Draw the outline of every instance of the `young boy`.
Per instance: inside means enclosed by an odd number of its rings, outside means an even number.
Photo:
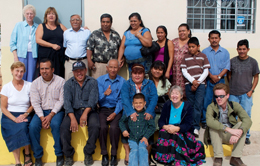
[[[230,95],[229,100],[232,101],[238,102],[242,106],[249,116],[250,118],[251,116],[251,110],[253,103],[252,99],[252,95],[258,83],[259,75],[259,69],[257,61],[253,58],[248,55],[249,50],[249,43],[247,39],[243,39],[245,40],[240,40],[237,45],[237,48],[238,56],[232,58],[230,62],[231,62],[230,72],[228,73],[228,77],[230,89]],[[249,137],[250,139],[249,129],[246,136],[245,144],[249,144],[251,143]]]
[[[138,166],[138,162],[140,166],[147,166],[149,165],[148,160],[148,150],[147,152],[148,140],[150,136],[152,136],[155,131],[155,123],[153,119],[147,120],[145,120],[145,112],[144,108],[146,104],[144,95],[140,93],[134,95],[133,100],[133,106],[136,111],[137,115],[137,120],[135,121],[131,120],[130,116],[128,117],[124,116],[120,119],[119,124],[119,126],[122,132],[124,137],[129,137],[128,141],[131,151],[130,149],[129,160],[129,166]],[[128,125],[130,133],[130,135],[127,129],[127,125]]]
[[[195,37],[193,37],[188,41],[189,53],[185,55],[180,66],[183,74],[186,79],[185,84],[185,90],[187,99],[191,104],[193,108],[193,120],[194,134],[197,138],[199,135],[200,126],[199,126],[201,114],[203,110],[203,104],[205,89],[205,80],[208,75],[208,68],[210,68],[210,65],[206,55],[202,53],[199,51],[200,47],[198,39]]]

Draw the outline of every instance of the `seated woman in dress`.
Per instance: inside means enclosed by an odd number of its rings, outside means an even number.
[[[1,109],[3,114],[1,121],[1,128],[2,136],[6,143],[9,152],[13,152],[14,157],[16,162],[16,166],[21,166],[20,157],[20,148],[25,146],[25,153],[24,151],[25,157],[25,166],[31,166],[32,162],[30,153],[29,148],[30,143],[28,127],[32,116],[30,113],[34,110],[30,103],[30,97],[29,95],[31,83],[23,80],[23,76],[25,72],[25,65],[21,62],[17,61],[12,64],[11,68],[11,72],[13,76],[13,80],[5,85],[3,87],[1,91]]]
[[[179,166],[180,165],[202,165],[204,161],[205,157],[204,146],[201,141],[197,141],[192,133],[193,129],[192,124],[193,119],[192,116],[192,108],[188,101],[182,101],[183,95],[182,87],[174,85],[169,92],[170,101],[168,101],[164,104],[158,124],[160,129],[158,138],[157,143],[157,147],[155,155],[155,159],[160,162],[167,164]]]
[[[159,44],[160,48],[160,50],[156,52],[155,53],[154,61],[160,61],[164,62],[164,63],[166,67],[165,77],[171,81],[172,81],[172,69],[174,57],[174,46],[172,41],[167,39],[167,33],[168,35],[166,27],[161,25],[162,26],[158,26],[156,30],[157,38],[159,40],[155,41]]]
[[[157,105],[155,109],[155,113],[156,113],[155,119],[156,129],[159,130],[158,123],[158,121],[160,117],[160,112],[165,102],[169,99],[168,94],[168,92],[171,86],[171,84],[168,79],[166,79],[165,75],[166,71],[166,67],[164,63],[161,61],[155,61],[151,66],[151,68],[149,72],[149,79],[153,81],[157,89],[158,98]]]

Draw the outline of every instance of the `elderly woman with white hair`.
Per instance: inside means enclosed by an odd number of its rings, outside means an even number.
[[[191,105],[188,101],[182,101],[183,96],[183,92],[181,86],[174,85],[169,92],[169,96],[170,100],[165,103],[162,110],[160,120],[159,118],[158,125],[160,129],[159,136],[157,142],[156,152],[154,156],[156,160],[167,165],[202,165],[204,161],[205,157],[204,146],[202,142],[196,140],[194,134],[193,136],[193,132],[192,121],[193,121],[192,114],[193,113]]]
[[[36,11],[34,6],[30,5],[26,5],[23,9],[23,14],[25,18],[25,21],[19,22],[16,24],[11,35],[10,44],[10,49],[14,56],[14,61],[20,61],[24,63],[26,68],[26,72],[24,73],[23,80],[25,80],[31,82],[33,81],[34,75],[36,69],[37,57],[38,56],[37,49],[37,45],[35,37],[35,33],[38,26],[38,24],[33,21],[36,14]]]

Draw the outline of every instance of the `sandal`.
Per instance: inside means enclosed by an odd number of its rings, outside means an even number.
[[[24,166],[31,163],[32,166],[32,162],[31,155],[29,152],[29,154],[25,154],[25,150],[23,150],[24,158]],[[29,157],[30,159],[26,161],[25,162],[26,157]]]
[[[128,166],[128,161],[124,160],[124,164],[127,166]]]
[[[15,166],[22,166],[22,164],[15,164]]]

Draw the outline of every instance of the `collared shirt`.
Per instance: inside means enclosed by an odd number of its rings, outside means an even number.
[[[218,105],[218,107],[220,115],[219,122],[228,127],[232,127],[231,123],[229,122],[228,115],[228,106],[227,104],[225,110],[221,109],[223,108]]]
[[[127,121],[130,131],[130,135],[129,139],[138,143],[144,137],[148,139],[150,138],[150,136],[154,134],[155,130],[155,123],[154,119],[146,120],[145,119],[145,110],[141,111],[143,112],[135,112],[138,114],[137,119],[135,122],[130,119],[130,116],[128,117],[124,115],[120,120],[119,122],[119,126],[122,132],[126,130],[127,130],[125,124]]]
[[[97,78],[99,94],[99,105],[100,107],[104,107],[111,108],[116,107],[114,112],[117,114],[122,110],[121,94],[120,93],[122,87],[125,81],[126,80],[122,77],[118,75],[116,76],[115,80],[111,81],[110,77],[109,79],[109,74],[104,74],[106,75],[101,76],[98,78]],[[112,91],[110,95],[107,96],[103,93],[108,89],[109,85],[111,90]]]
[[[180,66],[180,68],[184,68],[188,70],[187,71],[194,79],[198,80],[202,74],[204,70],[204,69],[208,68],[212,67],[211,66],[206,55],[200,52],[196,55],[192,55],[189,53],[184,55],[184,57]],[[186,78],[185,84],[189,84],[190,83]],[[201,83],[204,84],[205,84],[205,80]]]
[[[75,77],[70,78],[65,84],[64,87],[64,104],[65,112],[66,116],[68,113],[74,113],[74,109],[87,108],[87,107],[92,109],[93,111],[96,107],[96,105],[98,101],[98,86],[97,82],[94,78],[87,76],[86,77],[81,87],[75,78]]]
[[[18,22],[15,26],[12,32],[10,42],[10,51],[12,52],[15,50],[17,50],[17,56],[22,58],[26,58],[28,49],[29,36],[31,33],[31,38],[32,54],[33,58],[37,58],[38,54],[37,53],[37,45],[35,37],[35,33],[38,26],[38,24],[34,22],[34,23],[30,29],[30,27],[26,20],[22,22]]]
[[[75,31],[71,28],[65,31],[63,35],[64,39],[63,42],[63,46],[66,48],[65,55],[71,58],[79,58],[86,57],[86,52],[87,42],[91,33],[90,30],[86,29],[85,30],[82,26],[77,32]]]
[[[117,59],[118,55],[118,50],[120,46],[121,40],[121,39],[118,33],[115,31],[111,29],[110,32],[109,40],[108,40],[101,29],[97,30],[96,30],[91,34],[87,43],[87,49],[93,51],[93,61],[96,62],[101,62],[106,63],[111,59]]]
[[[63,88],[65,81],[63,78],[57,75],[53,74],[53,77],[51,81],[47,82],[41,76],[32,82],[30,91],[30,95],[31,103],[36,113],[39,117],[44,116],[43,114],[43,110],[51,110],[55,113],[59,112],[63,105],[63,98],[64,92]]]
[[[201,52],[205,54],[206,54],[207,57],[209,61],[211,68],[210,67],[209,72],[213,75],[217,75],[221,73],[224,69],[230,70],[230,55],[228,51],[224,48],[220,46],[219,47],[217,51],[215,52],[211,46],[210,46],[206,48]],[[225,75],[226,77],[226,74]]]

